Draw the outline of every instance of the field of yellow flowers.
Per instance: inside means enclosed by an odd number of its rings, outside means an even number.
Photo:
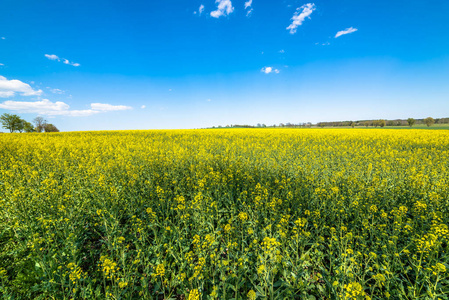
[[[0,140],[0,295],[4,299],[332,299],[448,299],[449,287],[448,225],[449,221],[449,131],[358,129],[225,129],[207,130],[84,132],[45,134],[1,134]]]

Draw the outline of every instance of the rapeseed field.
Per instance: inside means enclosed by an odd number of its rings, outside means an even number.
[[[3,299],[399,299],[447,299],[449,292],[449,258],[448,253],[449,225],[449,131],[336,129],[225,129],[209,130],[86,132],[39,134],[0,134],[0,293]]]

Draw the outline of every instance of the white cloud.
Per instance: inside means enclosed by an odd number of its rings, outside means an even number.
[[[201,15],[204,10],[204,8],[205,8],[203,4],[201,4],[198,11],[200,15]]]
[[[44,99],[40,101],[27,102],[25,101],[6,101],[0,104],[0,108],[16,111],[24,113],[36,113],[48,115],[62,115],[66,114],[69,110],[69,105],[63,102],[52,102],[48,99]]]
[[[48,87],[45,88],[49,89],[52,93],[57,94],[64,94],[65,92],[65,91],[55,88],[55,89]]]
[[[271,73],[272,71],[272,67],[265,67],[261,69],[261,72],[263,72],[267,74]]]
[[[252,6],[252,0],[247,0],[249,1],[246,1],[244,5],[246,10],[247,9],[248,9],[246,15],[247,16],[249,16],[252,12],[253,11]]]
[[[5,40],[5,37],[1,37],[2,40]]]
[[[123,105],[114,105],[99,103],[92,103],[91,105],[91,109],[98,111],[117,111],[133,109],[131,107]]]
[[[61,59],[64,64],[71,65],[77,67],[81,65],[78,63],[71,62],[67,59],[58,57],[57,55],[51,54],[45,54],[45,58],[46,57],[51,60],[61,61]]]
[[[23,96],[38,96],[42,94],[42,90],[35,90],[29,85],[19,80],[9,80],[2,76],[0,76],[0,97],[6,98],[7,97],[11,97],[16,95],[16,93],[20,93]]]
[[[63,62],[65,64],[71,65],[77,67],[81,65],[79,63],[75,63],[68,61],[70,60],[64,59]]]
[[[340,31],[339,30],[335,36],[335,38],[337,38],[343,35],[349,34],[357,31],[359,29],[351,27],[344,30]]]
[[[142,104],[141,109],[145,109],[146,107],[147,106],[143,105]]]
[[[264,67],[261,69],[261,73],[262,72],[266,74],[272,73],[273,72],[277,74],[280,72],[278,69],[274,69],[273,67]]]
[[[94,103],[91,104],[91,109],[81,110],[70,110],[70,106],[63,102],[59,101],[53,102],[47,99],[42,99],[44,100],[30,102],[22,101],[13,101],[9,100],[2,103],[0,103],[0,108],[15,111],[22,113],[35,113],[43,115],[54,116],[88,116],[104,112],[112,111],[127,110],[132,108],[128,106],[119,105],[115,106],[110,104]]]
[[[284,54],[285,53],[285,49],[284,51],[283,49],[279,51],[279,53]]]
[[[292,34],[296,33],[297,27],[301,25],[306,18],[310,18],[311,13],[316,9],[316,7],[314,3],[308,3],[298,8],[297,9],[294,15],[291,20],[293,20],[293,22],[285,29],[290,30],[291,35]]]
[[[4,64],[2,63],[0,63],[0,66],[4,66]]]
[[[219,18],[220,16],[224,16],[228,15],[233,12],[234,8],[232,5],[232,2],[229,0],[217,0],[214,2],[218,3],[217,10],[211,12],[210,15],[215,18]]]
[[[45,54],[45,58],[46,57],[51,60],[55,60],[60,61],[60,59],[57,55],[51,54]]]

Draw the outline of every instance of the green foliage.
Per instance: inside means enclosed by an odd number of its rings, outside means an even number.
[[[44,131],[47,132],[59,132],[59,128],[58,130],[55,125],[48,123],[46,123],[44,127]]]
[[[41,127],[33,127],[33,125],[29,122],[21,118],[17,115],[5,113],[0,117],[0,122],[2,123],[3,127],[4,128],[10,130],[11,133],[17,131],[21,133],[24,132],[30,133],[31,132],[36,132],[36,128],[37,129]],[[43,120],[40,116],[34,120],[38,119],[42,119]],[[46,124],[44,120],[41,124]],[[38,130],[39,133],[43,130]]]
[[[34,127],[31,123],[24,120],[23,121],[23,130],[28,133],[34,132],[36,131]]]
[[[0,116],[0,121],[2,124],[3,128],[8,129],[11,133],[17,131],[22,131],[23,129],[23,121],[18,115],[5,113],[4,114]]]
[[[415,119],[411,118],[408,118],[407,121],[408,124],[411,128],[415,123],[416,122]]]
[[[425,124],[429,127],[433,125],[435,122],[435,120],[431,117],[429,117],[424,120]]]

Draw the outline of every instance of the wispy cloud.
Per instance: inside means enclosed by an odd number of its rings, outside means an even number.
[[[123,105],[115,105],[100,103],[92,103],[91,105],[91,109],[97,111],[104,111],[102,112],[111,111],[116,111],[127,110],[131,109],[131,107]]]
[[[278,69],[274,69],[273,67],[264,67],[261,69],[261,73],[262,72],[266,74],[269,74],[273,72],[277,74],[280,72]]]
[[[244,5],[245,9],[247,9],[247,11],[246,15],[249,16],[252,12],[253,11],[252,6],[252,0],[249,0],[245,2]]]
[[[66,64],[71,65],[77,67],[81,65],[78,63],[70,62],[69,60],[65,59],[64,58],[63,63]]]
[[[4,64],[2,63],[0,63],[0,66],[4,66]]]
[[[45,54],[45,57],[51,60],[55,60],[60,61],[60,59],[57,55],[51,54]]]
[[[297,29],[297,27],[302,25],[302,24],[306,18],[310,18],[311,13],[316,9],[316,7],[314,3],[308,3],[298,8],[292,18],[291,17],[292,23],[285,29],[290,30],[290,34],[292,34],[296,33]]]
[[[142,105],[141,108],[141,109],[145,109],[146,107],[146,105]]]
[[[41,115],[54,116],[71,116],[75,117],[80,116],[88,116],[100,113],[112,111],[117,111],[133,109],[131,107],[122,105],[114,105],[99,103],[92,103],[90,109],[82,110],[71,110],[69,105],[63,102],[59,101],[53,102],[47,99],[42,99],[44,100],[30,102],[24,101],[11,101],[11,100],[0,103],[0,108],[14,111],[22,113],[36,113]]]
[[[64,64],[71,65],[77,67],[81,65],[78,63],[71,62],[67,59],[58,57],[57,55],[53,54],[45,54],[45,57],[51,60],[60,61],[58,62],[62,61]]]
[[[200,15],[201,15],[205,8],[203,4],[201,4],[198,11]]]
[[[211,12],[210,15],[215,18],[219,18],[221,16],[226,16],[232,13],[234,9],[230,0],[217,0],[214,2],[218,3],[217,10]]]
[[[336,33],[335,38],[337,38],[343,35],[349,34],[357,31],[359,29],[351,27],[344,30],[340,31],[339,31]]]
[[[30,85],[23,82],[19,80],[9,80],[6,78],[2,76],[0,76],[0,97],[6,98],[16,96],[14,95],[19,94],[23,96],[38,96],[42,94],[42,90],[34,90]]]
[[[5,37],[1,37],[2,41],[3,40],[7,39]]]
[[[51,92],[55,94],[64,94],[65,92],[65,91],[55,88],[54,89],[49,87],[46,88],[50,90],[50,92]]]

